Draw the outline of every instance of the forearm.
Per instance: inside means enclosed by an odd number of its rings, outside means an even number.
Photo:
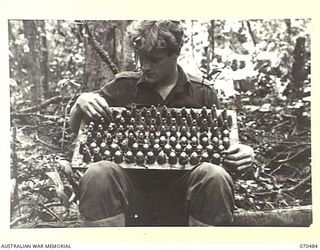
[[[70,114],[70,127],[72,132],[77,133],[79,129],[81,122],[81,121],[83,117],[83,113],[81,109],[77,103],[78,102],[76,102],[71,109]]]

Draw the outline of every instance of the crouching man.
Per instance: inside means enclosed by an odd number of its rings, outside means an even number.
[[[232,222],[234,207],[234,191],[233,180],[228,173],[243,171],[252,165],[254,155],[252,147],[240,144],[230,146],[225,152],[224,167],[205,162],[196,166],[190,171],[158,178],[146,171],[144,176],[139,175],[135,172],[125,170],[116,164],[108,161],[102,161],[91,164],[82,178],[80,184],[80,211],[85,220],[85,224],[89,226],[117,226],[140,225],[137,221],[142,220],[148,214],[158,211],[157,206],[161,207],[163,221],[167,215],[170,220],[168,225],[210,226],[221,225],[227,225]],[[85,116],[91,119],[107,118],[111,115],[110,107],[115,106],[122,107],[134,103],[148,106],[153,105],[163,105],[174,108],[200,108],[204,106],[211,108],[213,104],[219,105],[216,93],[199,79],[186,74],[177,62],[183,42],[183,29],[179,21],[142,21],[131,24],[129,31],[130,43],[137,54],[141,65],[141,72],[125,72],[117,74],[113,80],[107,84],[97,93],[84,93],[80,95],[71,110],[71,128],[76,132],[79,128],[81,120]],[[179,216],[184,221],[175,221]]]

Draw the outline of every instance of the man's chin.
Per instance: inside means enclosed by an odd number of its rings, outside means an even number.
[[[145,82],[146,82],[151,85],[157,85],[159,82],[159,80],[155,78],[151,77],[146,77],[144,78]]]

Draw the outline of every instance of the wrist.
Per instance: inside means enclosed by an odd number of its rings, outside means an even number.
[[[81,121],[83,117],[83,113],[84,114],[80,107],[78,103],[76,102],[73,106],[70,111],[70,126],[72,131],[76,133],[77,133],[80,126]]]

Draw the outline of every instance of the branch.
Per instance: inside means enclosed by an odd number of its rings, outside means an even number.
[[[35,140],[41,143],[46,146],[55,150],[60,150],[60,149],[52,145],[45,142],[40,139],[39,138],[37,132],[35,135]]]
[[[272,190],[271,191],[261,192],[255,192],[251,194],[255,196],[260,196],[273,195],[278,193],[280,191]]]
[[[270,171],[270,175],[274,174],[275,173],[281,169],[282,167],[286,167],[294,169],[295,171],[299,171],[299,169],[293,166],[288,163],[281,163],[278,167],[271,172]]]
[[[59,119],[61,119],[61,117],[59,116],[50,115],[46,115],[38,113],[11,113],[11,117],[14,118],[16,118],[28,116],[36,116],[40,118],[41,118],[55,122]]]
[[[271,130],[273,130],[280,127],[289,123],[292,123],[290,122],[292,121],[289,120],[285,121],[272,127]]]
[[[279,160],[276,162],[281,163],[285,163],[295,159],[296,158],[300,159],[302,155],[303,156],[305,154],[312,156],[311,155],[311,147],[308,147],[298,152],[292,156],[287,158],[288,159]]]
[[[54,217],[60,222],[62,222],[62,220],[49,208],[40,203],[38,203],[38,205],[48,211],[48,213]]]
[[[252,39],[252,43],[253,41],[254,46],[256,46],[256,40],[253,32],[251,28],[250,22],[248,21],[246,21],[247,26],[251,37]]]
[[[18,217],[11,222],[10,223],[10,227],[11,227],[18,223],[18,222],[27,218],[31,215],[29,214],[24,214],[26,215],[20,216]]]
[[[64,148],[64,140],[66,129],[66,124],[67,126],[66,122],[68,114],[68,110],[71,105],[72,101],[73,102],[76,95],[75,93],[74,96],[70,98],[70,99],[67,104],[65,108],[64,114],[64,118],[62,130],[61,146],[62,151]]]
[[[301,181],[296,185],[292,187],[283,189],[267,191],[268,192],[258,192],[252,193],[252,195],[257,196],[261,196],[272,195],[280,193],[289,192],[293,191],[304,184],[310,179],[311,179],[311,175],[310,175]]]
[[[32,112],[40,109],[47,106],[52,103],[58,101],[59,101],[63,98],[60,96],[55,96],[35,106],[24,109],[20,111],[21,113],[28,112]]]
[[[73,220],[75,221],[70,221],[52,222],[35,222],[22,224],[15,228],[54,228],[75,228],[84,227],[83,221],[79,220]]]
[[[285,190],[283,191],[293,191],[305,183],[310,179],[311,179],[311,175],[310,175],[301,181],[296,185]]]
[[[90,30],[88,23],[85,20],[84,22],[84,26],[89,37],[89,41],[93,47],[97,52],[101,58],[109,67],[113,73],[114,74],[120,73],[117,67],[112,61],[107,51],[103,49],[103,48],[98,42]]]

